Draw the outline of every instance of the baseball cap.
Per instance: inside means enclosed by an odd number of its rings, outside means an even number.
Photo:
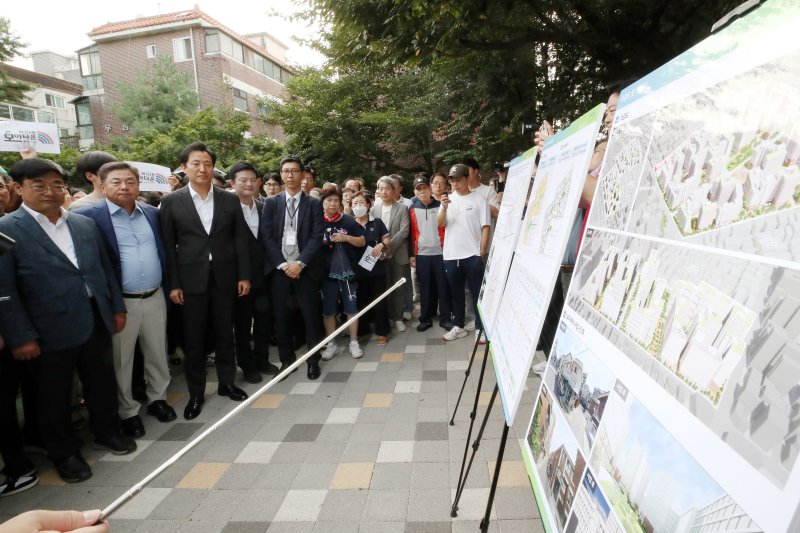
[[[469,169],[466,165],[462,164],[456,164],[451,167],[448,174],[448,178],[456,177],[457,178],[464,178],[468,177],[469,173]]]
[[[430,185],[428,178],[427,178],[423,176],[419,176],[414,179],[413,186],[414,189],[421,185]]]

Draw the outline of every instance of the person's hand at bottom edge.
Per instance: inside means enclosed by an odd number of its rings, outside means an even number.
[[[5,522],[0,525],[0,533],[29,533],[52,532],[95,533],[104,533],[109,531],[109,525],[107,521],[98,525],[94,525],[100,517],[101,510],[93,510],[81,512],[72,510],[66,511],[33,510],[21,514]]]

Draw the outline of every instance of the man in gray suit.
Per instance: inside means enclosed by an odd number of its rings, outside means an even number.
[[[378,180],[377,185],[376,196],[382,200],[380,204],[376,202],[371,211],[371,215],[375,218],[381,219],[389,230],[391,240],[390,253],[386,261],[387,281],[387,286],[391,286],[406,274],[409,262],[408,240],[410,229],[410,219],[408,209],[405,205],[396,200],[397,184],[390,176],[384,176]],[[398,332],[405,332],[407,329],[403,321],[404,291],[394,291],[389,296],[389,317]]]
[[[91,469],[80,453],[80,441],[72,432],[70,413],[73,372],[77,370],[82,382],[90,416],[90,427],[95,436],[95,444],[120,455],[130,453],[136,449],[135,441],[121,433],[112,353],[111,334],[122,330],[126,322],[125,306],[114,272],[94,222],[86,217],[62,209],[66,185],[63,169],[51,161],[34,158],[16,162],[8,172],[20,186],[23,202],[20,209],[0,220],[0,231],[17,241],[13,249],[0,258],[0,325],[0,332],[17,360],[31,360],[38,387],[40,430],[44,444],[61,477],[68,482],[83,481],[92,476]]]

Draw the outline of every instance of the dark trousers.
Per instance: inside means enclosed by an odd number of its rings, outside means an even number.
[[[298,301],[306,336],[306,343],[309,350],[323,339],[322,313],[319,287],[319,283],[305,272],[301,272],[299,279],[289,278],[283,271],[274,271],[270,276],[270,284],[273,306],[280,361],[289,365],[297,359],[294,352],[292,328],[289,323],[291,314],[288,302],[290,296],[295,295]],[[317,352],[307,360],[309,363],[319,361],[321,355]]]
[[[203,398],[206,382],[206,338],[207,324],[213,330],[216,367],[218,382],[222,385],[233,385],[236,372],[233,329],[235,301],[236,297],[235,290],[232,286],[221,288],[216,285],[213,275],[209,275],[209,280],[206,292],[194,294],[184,293],[184,305],[182,311],[184,337],[185,373],[190,397]]]
[[[449,320],[451,314],[449,288],[442,255],[433,255],[427,256],[421,255],[416,257],[416,270],[419,283],[420,303],[421,308],[420,317],[420,323],[432,322],[432,317],[436,312],[436,303],[438,298],[440,320]]]
[[[33,463],[24,456],[22,452],[23,441],[32,444],[38,444],[42,441],[39,436],[36,394],[36,387],[31,372],[30,363],[14,360],[9,349],[5,348],[0,353],[0,454],[4,463],[3,474],[12,477],[18,477],[34,469]],[[23,439],[23,433],[20,429],[17,413],[17,395],[21,388],[22,392],[25,432],[28,437]]]
[[[388,298],[385,298],[359,319],[359,335],[365,335],[369,333],[369,323],[374,322],[375,334],[379,336],[388,336],[390,332],[390,328],[388,312]],[[386,290],[386,278],[383,274],[376,276],[367,276],[358,278],[358,289],[357,293],[358,309],[362,310]]]
[[[454,325],[463,328],[465,324],[465,284],[469,289],[476,319],[476,329],[482,329],[480,318],[477,308],[477,303],[484,270],[484,262],[480,256],[474,256],[463,259],[457,260],[444,260],[444,266],[449,284],[453,307]]]
[[[167,307],[167,352],[170,356],[176,353],[177,348],[183,347],[183,327],[181,315],[182,306],[176,304],[168,300]]]
[[[234,328],[237,364],[245,373],[254,373],[264,369],[268,360],[268,340],[269,334],[267,320],[269,308],[268,290],[266,284],[262,283],[245,297],[237,298],[235,302],[235,313]]]
[[[543,350],[546,355],[550,354],[560,320],[561,313],[565,302],[565,293],[571,279],[571,273],[567,274],[561,273],[554,287],[553,293],[547,310],[545,316],[537,348]]]
[[[120,431],[120,422],[118,411],[117,386],[113,362],[111,336],[104,326],[95,304],[93,302],[94,321],[93,330],[88,340],[80,346],[56,351],[42,352],[40,356],[31,361],[38,388],[39,420],[42,439],[49,456],[55,463],[80,452],[81,442],[73,432],[71,421],[72,379],[74,371],[78,372],[89,413],[89,427],[96,437],[107,438]]]

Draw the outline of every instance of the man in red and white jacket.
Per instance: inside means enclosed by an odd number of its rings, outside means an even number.
[[[438,225],[437,214],[441,203],[433,198],[428,178],[421,174],[416,177],[413,183],[415,195],[409,210],[411,221],[411,252],[410,263],[416,270],[419,282],[420,304],[420,321],[416,331],[424,331],[432,327],[432,317],[436,312],[437,296],[439,311],[439,325],[447,330],[452,329],[450,294],[443,261],[443,247],[445,228]]]

